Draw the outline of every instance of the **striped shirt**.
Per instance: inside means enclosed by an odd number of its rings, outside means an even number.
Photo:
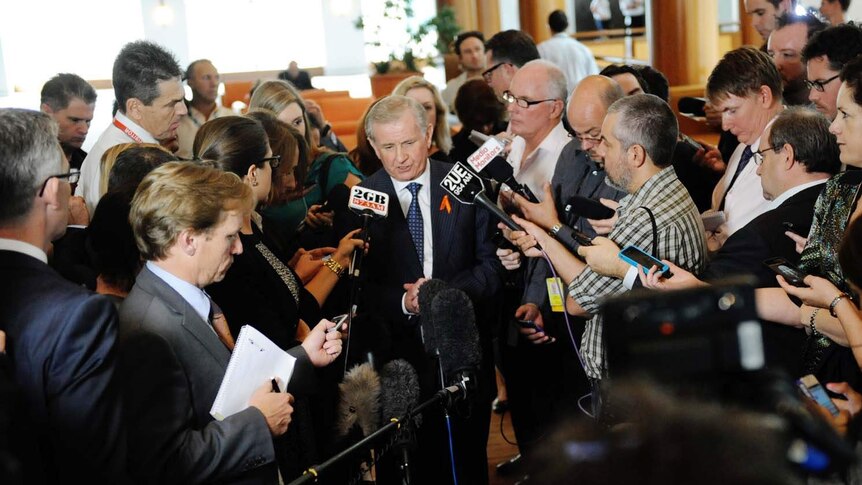
[[[672,166],[668,166],[652,177],[634,193],[620,199],[619,218],[608,237],[621,247],[633,245],[662,259],[667,259],[696,275],[705,267],[707,252],[703,226],[698,210],[685,187],[680,183]],[[604,368],[604,351],[602,337],[602,322],[599,310],[603,298],[626,292],[622,279],[599,275],[588,267],[568,285],[569,294],[584,310],[593,315],[587,323],[582,339],[581,348],[589,377],[601,378]],[[658,248],[653,248],[653,227],[648,212],[641,207],[650,208],[656,220]]]

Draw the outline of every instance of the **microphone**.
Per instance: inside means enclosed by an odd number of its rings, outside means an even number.
[[[381,192],[355,185],[350,190],[347,206],[353,212],[362,217],[362,229],[359,234],[359,238],[363,241],[363,246],[354,251],[349,270],[349,272],[354,278],[358,278],[361,273],[361,266],[364,254],[364,246],[368,239],[368,224],[371,219],[381,219],[387,217],[389,205],[389,195]]]
[[[489,137],[476,151],[467,158],[467,163],[478,173],[483,174],[496,181],[509,187],[515,192],[523,196],[531,202],[536,203],[540,202],[526,185],[522,185],[515,179],[513,168],[504,158],[500,156],[506,144],[493,137]]]
[[[487,209],[512,230],[523,231],[523,229],[507,214],[503,211],[484,194],[484,186],[480,178],[463,164],[458,162],[450,170],[440,183],[441,187],[454,197],[460,202],[466,204],[471,205],[478,203]]]
[[[434,298],[443,290],[451,288],[445,281],[438,279],[431,279],[426,281],[419,287],[418,298],[420,329],[421,338],[427,353],[434,354],[439,347],[434,324],[432,321],[433,315],[431,309]]]
[[[339,385],[340,397],[338,409],[336,428],[339,437],[347,436],[354,428],[358,427],[364,438],[378,429],[378,414],[380,407],[379,401],[381,394],[381,379],[370,363],[365,363],[354,367],[345,374],[343,381]]]
[[[402,359],[398,359],[387,363],[381,371],[381,396],[382,420],[381,425],[387,425],[393,418],[402,419],[419,403],[420,389],[417,373],[409,363]],[[412,418],[401,422],[393,446],[395,453],[395,460],[401,472],[402,478],[402,483],[413,483],[410,468],[410,453],[415,450],[416,446],[414,426],[419,427],[421,423],[421,413]]]
[[[460,398],[464,398],[475,389],[476,383],[475,375],[479,368],[481,360],[481,352],[474,308],[470,299],[462,290],[451,288],[439,291],[430,306],[431,320],[436,338],[444,384],[457,385],[461,390]]]

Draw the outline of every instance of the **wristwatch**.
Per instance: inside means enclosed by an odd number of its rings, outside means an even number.
[[[552,237],[556,238],[558,233],[563,226],[562,224],[558,223],[557,223],[550,229],[549,233]]]

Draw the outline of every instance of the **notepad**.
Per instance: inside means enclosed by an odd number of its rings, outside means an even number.
[[[241,329],[234,348],[225,374],[210,413],[216,419],[220,421],[247,408],[249,400],[254,392],[263,384],[275,378],[281,390],[286,390],[292,376],[296,359],[278,346],[256,329],[245,324]]]

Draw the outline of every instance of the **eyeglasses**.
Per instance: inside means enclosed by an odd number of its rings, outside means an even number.
[[[592,135],[588,133],[586,134],[580,134],[576,132],[572,132],[573,136],[577,139],[583,144],[588,142],[597,143],[601,143],[601,135]]]
[[[543,99],[543,100],[530,101],[526,99],[514,96],[511,92],[507,90],[502,95],[503,100],[510,104],[515,103],[520,107],[525,109],[531,106],[545,102],[550,101],[557,101],[556,98]]]
[[[41,186],[39,193],[39,197],[42,196],[49,180],[53,178],[61,179],[66,178],[69,184],[75,184],[79,181],[80,173],[78,169],[71,169],[70,172],[62,174],[57,174],[47,177]]]
[[[769,147],[758,151],[753,153],[753,160],[756,165],[761,165],[764,159],[764,153],[765,153],[772,150],[776,150],[776,147],[772,146],[774,147]]]
[[[261,165],[266,162],[269,162],[272,169],[278,168],[281,162],[281,155],[275,155],[275,156],[264,158],[259,161],[256,165],[260,166]]]
[[[500,67],[505,64],[511,64],[506,62],[501,62],[496,64],[482,73],[482,76],[486,82],[486,83],[490,83],[491,81],[491,76],[494,70],[498,69]]]
[[[825,85],[829,83],[838,78],[839,78],[840,74],[838,74],[826,80],[816,80],[812,81],[806,80],[805,82],[806,86],[810,89],[814,89],[819,92],[825,92]]]

